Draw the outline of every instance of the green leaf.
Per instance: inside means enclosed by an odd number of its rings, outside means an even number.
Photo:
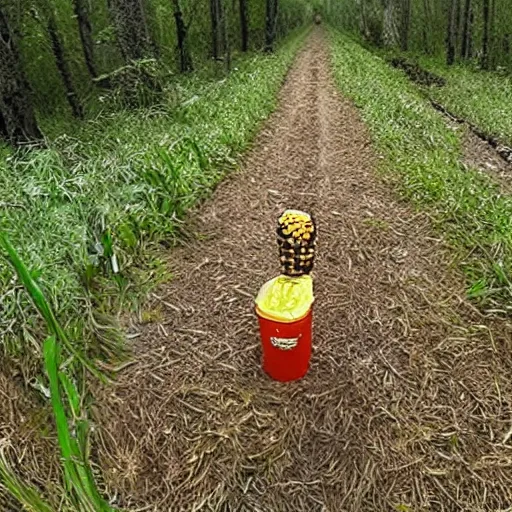
[[[96,368],[94,364],[90,361],[77,349],[72,344],[57,320],[50,305],[38,284],[22,261],[17,252],[10,243],[5,233],[0,232],[0,246],[7,254],[8,260],[14,268],[19,278],[36,307],[45,320],[49,329],[52,334],[56,335],[70,353],[76,357],[90,372],[103,381],[105,381],[105,376]]]

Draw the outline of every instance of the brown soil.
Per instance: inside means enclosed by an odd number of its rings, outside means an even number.
[[[336,93],[330,75],[326,46],[320,31],[313,34],[289,75],[280,97],[280,106],[263,129],[241,169],[220,185],[212,199],[192,216],[200,237],[168,255],[174,279],[153,296],[144,318],[151,323],[134,322],[136,363],[123,370],[115,386],[99,391],[95,412],[98,454],[110,489],[119,493],[119,504],[139,510],[170,511],[340,512],[345,511],[481,511],[506,509],[512,501],[512,358],[511,327],[507,321],[486,319],[464,300],[464,280],[453,268],[454,256],[433,232],[428,217],[401,203],[374,171],[378,159],[356,108]],[[274,383],[260,370],[260,349],[252,299],[261,285],[279,272],[274,232],[277,215],[287,207],[305,209],[316,215],[319,232],[319,253],[315,275],[316,293],[314,351],[310,373],[300,382],[285,384]]]

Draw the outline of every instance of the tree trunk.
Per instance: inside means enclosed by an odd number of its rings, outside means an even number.
[[[363,38],[368,39],[368,26],[366,18],[366,13],[365,4],[363,0],[356,0],[356,8],[359,15],[359,29],[361,34]]]
[[[462,37],[461,52],[460,54],[463,59],[469,59],[469,52],[471,32],[471,0],[465,0],[464,14],[463,19],[463,28]]]
[[[453,65],[455,61],[455,52],[456,50],[455,45],[456,31],[455,27],[456,21],[456,6],[457,0],[451,0],[449,7],[448,18],[448,29],[446,43],[446,61],[448,65]]]
[[[457,54],[457,50],[460,46],[460,36],[461,14],[461,0],[456,0],[455,17],[455,25],[454,29],[455,33],[454,39],[455,41],[455,51]]]
[[[496,35],[495,30],[496,8],[496,0],[491,0],[490,7],[489,35],[489,69],[494,69],[495,67],[496,56],[495,53],[495,39]]]
[[[219,60],[220,55],[219,26],[220,25],[219,0],[210,0],[211,29],[212,43],[212,56],[214,60]]]
[[[402,0],[401,13],[401,28],[400,33],[401,51],[408,51],[409,42],[409,38],[411,15],[411,0]]]
[[[266,0],[266,14],[265,37],[265,52],[271,52],[274,50],[274,46],[276,37],[277,29],[278,4],[278,0]]]
[[[221,6],[221,12],[222,14],[221,19],[221,23],[223,42],[223,47],[224,51],[226,68],[227,72],[231,72],[231,50],[229,37],[228,16],[226,8],[226,1]]]
[[[396,0],[383,0],[384,11],[383,30],[383,39],[386,46],[392,47],[397,46],[399,39],[397,24],[396,9]]]
[[[483,20],[484,24],[483,31],[482,49],[481,64],[482,69],[489,69],[489,51],[490,29],[490,0],[483,0]]]
[[[53,11],[53,7],[49,7],[48,14],[47,28],[51,43],[52,50],[54,55],[57,67],[63,81],[66,92],[68,102],[75,117],[79,118],[83,118],[83,108],[74,86],[70,69],[65,55],[64,48],[62,43]]]
[[[126,63],[145,58],[154,56],[154,46],[148,29],[145,12],[143,4],[143,0],[112,0],[110,3],[110,8],[113,21],[117,34],[118,44],[123,58]]]
[[[511,46],[512,48],[511,41],[511,35],[510,33],[506,33],[503,37],[502,45],[502,49],[505,56],[509,57],[511,53]]]
[[[247,52],[249,46],[248,13],[248,9],[247,0],[239,0],[240,19],[241,35],[241,48],[242,52]]]
[[[423,0],[424,19],[423,28],[423,41],[424,49],[427,54],[432,54],[433,50],[430,39],[430,35],[432,31],[432,14],[430,4],[430,0]]]
[[[175,22],[176,24],[180,70],[182,72],[186,72],[193,71],[193,65],[191,55],[188,47],[188,43],[187,39],[188,31],[187,27],[184,22],[179,0],[173,0]]]
[[[15,144],[43,138],[38,128],[30,96],[30,89],[24,73],[18,48],[13,32],[10,27],[6,13],[0,8],[0,138]]]
[[[87,7],[84,0],[73,0],[73,5],[78,24],[80,37],[82,45],[86,66],[92,78],[97,78],[98,75],[95,63],[94,54],[94,44],[92,36],[92,28],[87,10]]]

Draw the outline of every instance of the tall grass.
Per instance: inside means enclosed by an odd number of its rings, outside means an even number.
[[[59,345],[54,337],[49,337],[44,344],[44,353],[45,367],[49,380],[52,406],[54,414],[62,460],[64,479],[66,486],[72,497],[72,501],[79,512],[109,512],[113,510],[110,506],[100,495],[88,459],[88,437],[89,425],[80,405],[81,399],[71,379],[60,368],[61,357]],[[64,395],[68,403],[69,416],[67,413],[64,401]],[[74,435],[70,429],[70,423],[74,424]]]
[[[468,294],[482,301],[482,305],[509,311],[512,294],[512,284],[509,277],[512,272],[512,197],[502,195],[493,180],[477,172],[465,169],[461,163],[461,135],[450,130],[441,116],[437,114],[416,87],[401,72],[390,67],[385,61],[339,33],[331,30],[332,59],[336,81],[342,91],[353,99],[359,107],[377,145],[384,157],[382,169],[397,178],[403,195],[419,207],[429,209],[439,228],[463,257],[461,263],[468,277]]]
[[[512,75],[503,71],[485,71],[480,69],[474,61],[466,62],[448,66],[444,57],[436,56],[429,56],[412,52],[400,52],[407,58],[416,63],[422,68],[446,80],[445,85],[440,87],[426,87],[417,85],[427,96],[441,104],[451,113],[469,122],[476,127],[483,133],[496,139],[502,144],[512,147]],[[361,41],[365,45],[373,52],[384,57],[391,58],[397,55],[398,49],[379,49]]]
[[[485,133],[512,147],[512,76],[498,73],[479,70],[472,66],[464,65],[458,65],[449,67],[440,61],[430,58],[420,58],[421,65],[446,78],[447,82],[445,87],[429,89],[429,95],[455,114],[469,121]]]
[[[23,508],[25,510],[29,512],[55,512],[53,508],[41,497],[39,490],[27,484],[19,478],[10,466],[3,448],[0,452],[0,489],[2,485],[10,493]]]
[[[63,135],[49,141],[47,149],[0,153],[0,184],[10,201],[0,203],[0,253],[16,272],[19,281],[14,280],[9,266],[0,266],[0,329],[3,333],[0,349],[12,355],[31,353],[34,367],[39,367],[41,348],[37,340],[50,335],[42,349],[61,457],[65,510],[99,512],[112,510],[98,490],[89,460],[89,425],[85,406],[86,390],[76,388],[85,384],[84,370],[105,381],[95,362],[96,358],[117,348],[116,330],[104,318],[120,305],[119,299],[136,280],[142,263],[144,278],[154,283],[154,275],[150,275],[147,254],[158,243],[173,243],[177,237],[180,220],[189,208],[209,193],[226,172],[236,166],[238,155],[250,142],[261,122],[274,108],[276,96],[287,70],[306,34],[303,30],[272,56],[254,56],[238,63],[238,69],[223,80],[206,82],[197,76],[182,79],[178,98],[147,110],[127,111],[86,123],[72,135]],[[37,490],[20,480],[5,461],[0,467],[3,484],[25,509],[40,512],[52,510]]]

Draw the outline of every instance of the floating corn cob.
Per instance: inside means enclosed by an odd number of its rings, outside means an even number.
[[[316,230],[314,222],[310,215],[304,212],[293,210],[286,210],[278,219],[277,237],[278,241],[282,274],[289,276],[297,276],[309,274],[313,268],[316,242]]]

